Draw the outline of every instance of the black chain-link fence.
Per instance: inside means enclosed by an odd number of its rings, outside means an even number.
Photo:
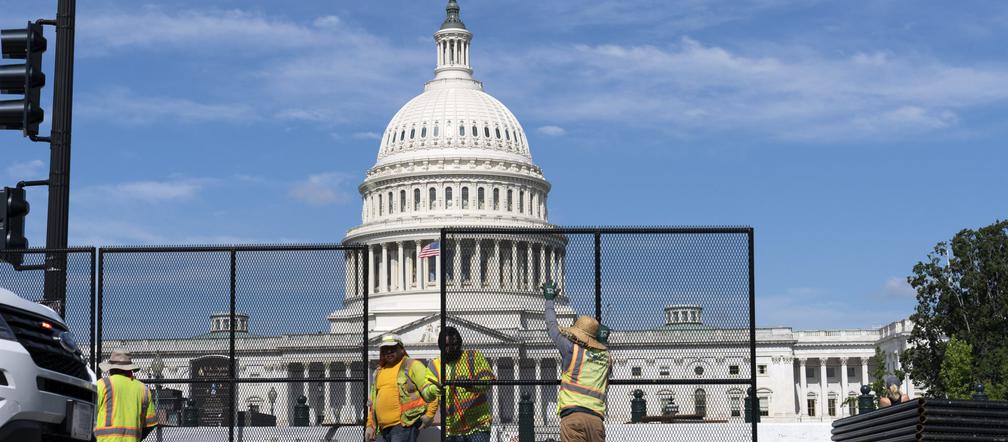
[[[560,327],[570,326],[579,314],[593,317],[612,330],[607,342],[612,369],[606,403],[605,427],[609,440],[756,440],[755,424],[746,419],[745,400],[749,386],[756,391],[753,262],[753,232],[750,228],[593,229],[451,229],[442,230],[440,280],[442,292],[442,327],[458,328],[466,349],[480,351],[496,375],[495,381],[447,380],[445,389],[449,395],[452,386],[488,385],[496,440],[512,440],[531,424],[537,441],[559,440],[558,389],[564,368],[559,351],[547,329],[547,309],[540,286],[546,282],[555,282],[560,290],[554,308]],[[442,414],[452,402],[451,397],[442,404]],[[532,416],[521,417],[523,408]]]
[[[142,368],[137,377],[150,385],[158,402],[161,440],[184,441],[362,440],[366,405],[367,305],[365,273],[367,256],[356,247],[337,245],[299,246],[183,247],[161,248],[104,248],[99,251],[98,352],[105,359],[115,348],[127,349]]]

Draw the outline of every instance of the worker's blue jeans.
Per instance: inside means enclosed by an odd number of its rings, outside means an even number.
[[[399,425],[383,430],[381,435],[385,442],[415,442],[418,436],[421,423],[419,419],[415,424],[409,427],[406,427]]]
[[[468,435],[462,436],[449,436],[447,439],[448,442],[490,442],[490,431],[483,431],[481,432],[475,432]]]

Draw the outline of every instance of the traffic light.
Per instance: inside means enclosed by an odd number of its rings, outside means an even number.
[[[33,136],[38,134],[38,127],[45,117],[40,102],[40,92],[45,83],[45,76],[42,70],[42,55],[48,47],[40,24],[29,23],[25,29],[10,29],[0,30],[0,43],[3,59],[25,59],[25,64],[0,65],[0,93],[24,95],[23,99],[7,100],[0,100],[0,129],[22,130],[25,136]]]
[[[7,250],[21,250],[28,248],[28,242],[24,235],[25,221],[25,216],[29,213],[30,207],[26,199],[25,190],[21,188],[4,187],[0,197],[0,246],[0,260],[6,261],[17,266],[21,265],[23,261],[23,253],[11,253]]]

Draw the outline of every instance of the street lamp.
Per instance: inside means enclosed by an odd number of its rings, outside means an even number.
[[[274,386],[271,386],[267,396],[271,404],[271,416],[272,414],[275,418],[275,402],[278,396],[278,394]]]
[[[162,387],[160,382],[163,378],[163,373],[165,366],[163,361],[158,352],[151,364],[150,371],[157,381],[155,388],[155,411],[157,416],[159,417],[156,432],[157,442],[163,442],[162,428],[160,420],[160,412],[159,401],[160,391]],[[143,411],[145,414],[146,410]]]

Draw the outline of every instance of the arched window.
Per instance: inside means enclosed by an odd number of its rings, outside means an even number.
[[[405,130],[403,129],[401,133],[400,140],[401,141],[405,139]]]
[[[525,192],[523,191],[519,191],[519,198],[518,203],[519,213],[524,213],[524,200]]]
[[[807,393],[807,412],[809,417],[816,417],[816,408],[817,400],[815,393]]]
[[[506,210],[510,212],[513,211],[513,190],[508,189],[510,190],[507,191]]]
[[[485,136],[486,138],[490,138],[490,131],[488,126],[485,126],[484,131]]]
[[[421,194],[421,192],[419,188],[415,188],[417,189],[414,189],[414,193],[413,210],[415,211],[419,211],[421,202],[420,200]]]
[[[508,129],[506,129],[505,132],[505,137],[507,141],[510,141],[510,134]]]
[[[495,210],[499,210],[500,204],[499,206],[500,200],[500,193],[499,189],[494,189],[493,192],[492,209]]]
[[[465,130],[464,125],[459,125],[459,134],[460,136],[464,136],[465,134]]]
[[[415,128],[411,128],[410,133],[410,138],[411,140],[414,139],[415,135]]]
[[[741,417],[741,404],[742,390],[738,388],[734,388],[728,391],[730,411],[730,417]]]
[[[400,209],[400,213],[406,212],[407,203],[406,201],[407,197],[406,199],[407,194],[405,190],[401,190],[400,193],[400,203],[399,205]]]
[[[433,131],[433,135],[434,137],[438,137],[439,135],[439,129],[438,125],[435,125]]]
[[[383,198],[381,194],[379,194],[378,197],[378,214],[381,215],[383,214]]]
[[[394,207],[393,198],[393,194],[390,190],[387,195],[388,209],[388,213],[392,215]]]
[[[694,394],[694,402],[695,414],[701,417],[706,416],[706,394],[705,390],[701,388],[696,390]]]
[[[453,195],[452,188],[448,186],[445,190],[445,206],[448,210],[449,209],[453,207]]]
[[[473,137],[476,137],[478,134],[478,129],[476,125],[473,125],[471,128],[471,132]]]
[[[426,136],[427,130],[425,125],[421,130],[421,138],[425,138]]]
[[[437,194],[436,189],[432,186],[429,190],[429,210],[433,210],[436,208]]]
[[[479,187],[477,193],[477,209],[482,210],[485,208],[485,202],[484,187]]]
[[[469,208],[469,192],[468,187],[463,187],[461,190],[461,208],[464,210]]]
[[[499,128],[495,128],[495,132],[496,136],[497,139],[501,139],[501,133]]]

